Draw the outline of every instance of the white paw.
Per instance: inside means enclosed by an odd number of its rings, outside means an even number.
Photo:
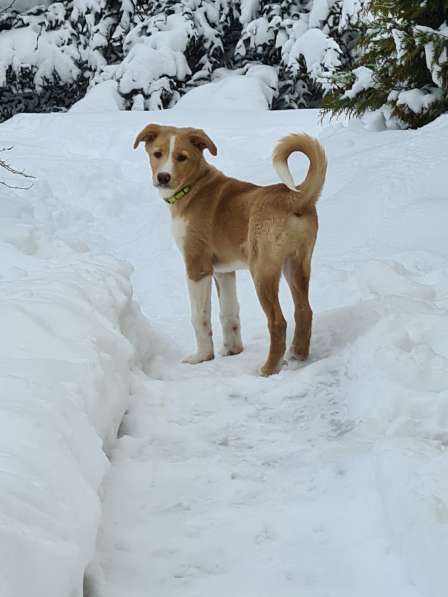
[[[228,346],[224,345],[224,346],[221,351],[221,355],[225,357],[226,356],[231,356],[239,354],[243,351],[243,347],[242,344],[236,344]]]
[[[213,353],[202,354],[204,353],[194,353],[196,354],[189,355],[182,359],[182,363],[186,363],[194,365],[194,364],[198,364],[202,362],[211,360],[215,357]]]

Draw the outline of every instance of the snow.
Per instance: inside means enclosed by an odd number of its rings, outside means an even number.
[[[419,113],[428,108],[435,101],[442,99],[442,91],[438,87],[426,90],[416,89],[412,89],[405,91],[400,91],[398,94],[397,105],[404,105],[410,110],[415,113]]]
[[[112,80],[106,80],[99,83],[87,91],[86,95],[82,99],[77,102],[70,108],[70,112],[109,112],[124,109],[122,98],[118,92],[118,86],[116,81]]]
[[[137,43],[143,43],[156,50],[167,49],[179,52],[184,52],[187,45],[190,26],[182,15],[177,14],[167,15],[162,14],[149,19],[149,23],[144,22],[139,26],[131,30],[127,37],[125,42],[128,47]],[[143,27],[149,27],[150,35],[146,38],[142,39],[139,35]]]
[[[260,0],[241,0],[241,7],[240,22],[244,25],[246,25],[252,21],[256,16],[259,10]]]
[[[0,186],[0,282],[1,294],[0,323],[3,341],[0,345],[0,555],[1,567],[0,594],[5,597],[81,597],[84,573],[94,554],[96,535],[101,516],[99,489],[109,465],[105,454],[113,445],[136,378],[152,342],[151,333],[132,298],[131,267],[111,257],[92,255],[79,239],[76,249],[58,238],[49,222],[58,220],[57,201],[66,194],[63,189],[64,173],[60,170],[58,191],[52,186],[51,163],[56,174],[60,159],[55,152],[39,172],[39,179],[29,191],[12,191]],[[22,121],[23,129],[17,120],[1,126],[0,138],[6,145],[16,137],[16,126],[29,133],[26,122],[34,122],[32,117]],[[22,163],[36,155],[32,141],[23,137],[19,148],[9,153]],[[10,184],[21,182],[5,176],[0,176]],[[44,226],[39,219],[50,218]]]
[[[448,53],[445,47],[436,61],[435,57],[435,53],[434,44],[430,42],[425,44],[425,53],[426,63],[427,67],[431,74],[434,84],[441,88],[443,87],[442,66],[447,62],[448,58]],[[421,30],[424,34],[426,28],[420,27],[421,28],[416,27],[417,31]],[[445,36],[448,36],[448,26],[446,32]]]
[[[394,40],[396,51],[397,61],[401,63],[406,56],[406,48],[405,44],[406,36],[405,32],[397,29],[392,29],[391,33]]]
[[[362,12],[364,9],[364,14],[362,14],[363,21],[368,21],[371,15],[366,11],[365,0],[343,0],[341,10],[341,30],[346,23],[356,24],[356,23]]]
[[[150,44],[139,43],[133,46],[129,53],[123,61],[118,67],[116,75],[119,82],[119,89],[123,94],[127,94],[135,90],[143,90],[144,94],[151,94],[151,86],[158,83],[158,79],[164,75],[173,78],[183,80],[190,71],[183,53],[179,51],[174,51],[165,48],[159,49],[152,48]]]
[[[80,597],[83,568],[89,564],[84,597],[215,595],[333,597],[446,597],[448,532],[447,427],[448,413],[448,285],[446,173],[448,164],[448,116],[418,131],[370,132],[359,123],[323,125],[316,111],[229,110],[206,111],[198,99],[199,110],[178,109],[151,113],[128,112],[21,115],[0,126],[0,145],[16,144],[8,160],[38,177],[31,191],[2,190],[1,267],[2,300],[8,307],[0,311],[7,341],[2,343],[2,437],[0,553],[10,575],[1,574],[2,596]],[[148,122],[204,128],[219,147],[213,164],[233,176],[266,184],[277,180],[269,159],[274,143],[286,133],[302,130],[319,137],[329,155],[328,181],[319,205],[320,225],[311,281],[311,300],[315,315],[310,362],[288,368],[266,380],[255,373],[267,350],[267,328],[248,273],[237,273],[245,352],[192,367],[179,362],[193,345],[184,269],[171,235],[168,209],[152,187],[145,152],[131,150],[135,134]],[[100,441],[111,443],[124,410],[108,473]],[[303,177],[307,161],[293,155],[290,164],[296,180]],[[283,284],[280,295],[288,321],[292,321],[291,300]],[[215,296],[213,314],[216,345],[221,340]],[[102,495],[102,519],[94,559],[93,544],[100,517],[98,494]],[[230,81],[244,93],[246,83],[225,76],[215,84]],[[136,302],[151,323],[148,329]]]
[[[4,86],[6,81],[6,73],[9,66],[15,71],[19,71],[24,64],[37,67],[34,81],[38,91],[44,83],[46,77],[51,77],[55,70],[62,81],[75,81],[79,71],[75,64],[75,60],[80,57],[79,51],[70,45],[70,25],[65,28],[57,31],[50,31],[38,41],[39,30],[31,26],[13,30],[2,31],[0,37],[0,86]],[[61,7],[53,4],[55,12]]]
[[[334,0],[315,0],[312,4],[311,9],[309,15],[309,28],[318,28],[328,17],[330,10],[332,4],[334,4]]]
[[[51,0],[47,0],[43,1],[39,0],[15,0],[13,6],[14,10],[19,12],[23,12],[28,10],[37,6],[48,6],[51,4]],[[11,4],[12,0],[0,0],[0,13],[5,10],[11,8]]]
[[[314,28],[308,30],[297,38],[291,47],[285,46],[284,52],[288,54],[288,66],[292,67],[301,55],[304,57],[308,72],[318,78],[323,64],[329,73],[333,67],[339,66],[340,62],[339,58],[340,52],[338,44],[332,39],[328,37],[319,29]]]
[[[0,33],[0,87],[12,87],[16,78],[23,85],[24,78],[34,77],[30,84],[34,94],[22,89],[23,101],[17,102],[13,93],[5,89],[4,117],[20,111],[48,111],[52,109],[68,109],[90,88],[111,81],[117,82],[117,91],[121,98],[113,97],[112,86],[102,87],[98,92],[103,98],[104,110],[114,110],[117,104],[120,109],[140,111],[172,108],[185,91],[214,79],[215,69],[232,67],[238,70],[249,65],[274,66],[281,81],[282,97],[275,96],[276,107],[316,106],[323,92],[331,90],[334,70],[349,58],[339,45],[341,39],[347,41],[353,36],[355,17],[363,0],[319,0],[268,4],[255,0],[245,0],[235,3],[207,0],[187,0],[170,4],[151,3],[142,11],[132,0],[124,0],[110,6],[105,1],[89,0],[75,0],[67,4],[55,2],[14,18],[14,11],[3,19],[4,25]],[[90,105],[98,103],[96,97],[76,109],[91,110]]]
[[[245,39],[249,39],[249,48],[254,49],[261,47],[265,44],[269,44],[273,42],[275,34],[268,20],[264,17],[260,17],[250,21],[243,29],[242,36],[235,48],[235,55],[243,57],[246,55]]]
[[[353,73],[355,76],[355,80],[353,84],[351,89],[346,91],[343,96],[345,98],[353,98],[359,93],[370,88],[374,85],[374,72],[370,68],[363,66],[353,69]]]
[[[130,299],[129,270],[110,259],[63,258],[59,255],[43,258],[48,263],[39,263],[39,257],[32,256],[19,231],[15,239],[7,238],[2,253],[9,255],[19,276],[11,281],[7,275],[1,280],[2,292],[0,321],[3,337],[8,339],[0,347],[1,428],[0,438],[2,526],[0,552],[2,564],[2,595],[24,597],[31,593],[37,596],[80,595],[85,568],[93,557],[96,533],[101,513],[98,491],[108,467],[102,447],[111,447],[131,393],[133,375],[131,368],[138,355],[126,326],[139,321]],[[20,254],[24,250],[27,257],[21,263]]]
[[[234,111],[237,106],[239,111],[269,110],[278,82],[275,70],[271,67],[264,65],[255,65],[245,69],[247,74],[233,74],[220,68],[220,78],[211,83],[205,84],[192,89],[180,98],[173,109],[183,111],[187,110],[216,111]]]

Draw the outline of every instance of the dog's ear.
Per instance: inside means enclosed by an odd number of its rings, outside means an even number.
[[[196,147],[202,151],[207,148],[213,156],[217,156],[217,147],[204,131],[200,129],[193,129],[189,137],[190,142]]]
[[[133,146],[135,150],[141,142],[145,142],[145,143],[154,141],[160,132],[160,125],[154,124],[149,124],[138,134],[135,140]]]

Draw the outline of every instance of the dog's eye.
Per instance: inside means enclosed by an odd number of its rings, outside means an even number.
[[[157,152],[153,152],[155,153],[153,154],[156,159],[160,159],[162,156],[162,152],[160,151],[155,151]]]
[[[183,154],[179,154],[176,159],[178,162],[182,162],[187,160],[187,156]]]

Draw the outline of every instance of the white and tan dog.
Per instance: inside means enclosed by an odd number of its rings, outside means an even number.
[[[214,276],[218,292],[224,340],[224,355],[239,354],[243,349],[240,332],[239,309],[236,293],[235,270],[246,267],[250,270],[259,300],[267,318],[270,335],[270,347],[268,356],[260,371],[263,376],[278,372],[286,347],[286,324],[278,299],[279,282],[282,270],[290,287],[295,307],[295,331],[290,355],[303,361],[308,357],[312,322],[312,312],[308,297],[311,259],[318,227],[315,205],[323,187],[327,165],[324,151],[318,141],[304,134],[291,134],[279,142],[273,153],[273,165],[283,183],[263,187],[228,177],[206,162],[202,154],[205,148],[213,155],[217,154],[216,146],[202,129],[180,128],[150,124],[139,133],[134,144],[134,149],[143,141],[149,157],[154,184],[170,207],[174,236],[185,261],[191,305],[192,320],[197,342],[197,351],[184,361],[194,364],[214,358],[211,322],[211,283]],[[308,173],[302,184],[295,186],[287,162],[289,155],[296,151],[304,153],[310,161]]]

